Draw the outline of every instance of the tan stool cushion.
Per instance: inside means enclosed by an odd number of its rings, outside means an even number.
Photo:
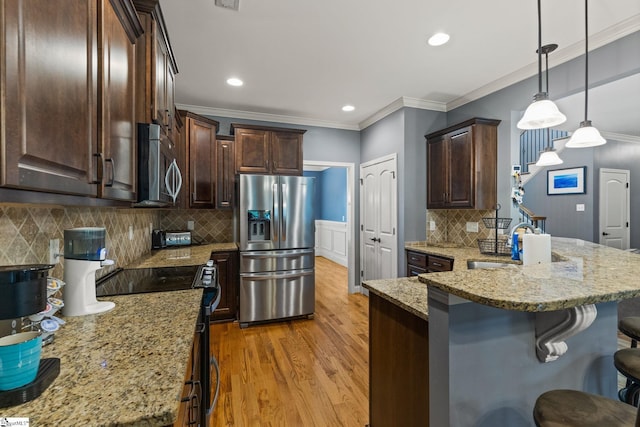
[[[637,408],[622,402],[604,397],[574,390],[551,390],[540,395],[536,401],[533,413],[536,425],[542,427],[592,427],[610,427],[635,426]]]
[[[619,350],[614,353],[614,365],[619,372],[635,382],[640,384],[640,348],[629,348],[625,349]]]
[[[620,331],[624,334],[637,341],[640,341],[640,316],[628,316],[630,317],[625,317],[619,321],[618,327]]]

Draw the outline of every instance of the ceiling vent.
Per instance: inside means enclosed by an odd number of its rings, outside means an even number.
[[[221,7],[238,11],[239,7],[239,0],[215,0],[215,5]]]

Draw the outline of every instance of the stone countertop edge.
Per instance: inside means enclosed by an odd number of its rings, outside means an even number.
[[[552,254],[560,261],[543,264],[525,266],[517,265],[502,268],[467,270],[466,260],[498,260],[502,262],[511,262],[509,257],[495,257],[480,254],[476,248],[448,248],[419,244],[407,244],[404,248],[454,258],[454,271],[419,275],[419,280],[443,291],[474,302],[503,309],[530,312],[554,311],[589,304],[616,301],[640,296],[640,283],[636,282],[640,274],[640,257],[636,254],[577,239],[551,237]]]
[[[202,290],[176,291],[100,298],[115,302],[114,310],[100,314],[65,318],[66,324],[56,333],[54,343],[43,347],[42,358],[60,358],[60,374],[40,396],[31,402],[1,410],[2,417],[29,417],[31,427],[70,425],[79,426],[156,426],[171,425],[177,417],[186,372],[202,297]]]
[[[398,306],[423,319],[428,321],[427,286],[414,276],[394,279],[369,280],[363,282],[363,286],[372,293]]]
[[[153,250],[148,254],[133,262],[126,266],[127,269],[166,267],[183,266],[200,265],[204,264],[210,259],[211,253],[218,252],[238,251],[237,243],[215,243],[213,244],[197,245]]]

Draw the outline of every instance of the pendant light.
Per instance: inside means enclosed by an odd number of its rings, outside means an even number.
[[[537,4],[538,6],[538,93],[534,96],[534,100],[528,107],[520,121],[518,122],[517,127],[524,130],[546,128],[556,126],[566,121],[566,116],[560,112],[554,102],[549,99],[547,93],[542,91],[542,68],[541,61],[542,52],[541,29],[541,2],[538,0]]]
[[[554,150],[552,140],[551,142],[550,128],[546,129],[547,145],[535,165],[540,167],[557,165],[563,163],[563,161]],[[548,44],[541,47],[541,52],[545,54],[545,76],[546,92],[549,93],[549,82],[548,59],[548,54],[554,51],[559,46],[556,44]]]
[[[605,144],[606,140],[602,137],[597,129],[593,127],[591,122],[588,118],[588,45],[588,0],[585,0],[585,106],[584,110],[585,112],[584,121],[580,122],[580,127],[572,134],[570,140],[566,143],[566,147],[575,148],[582,148],[593,147]]]

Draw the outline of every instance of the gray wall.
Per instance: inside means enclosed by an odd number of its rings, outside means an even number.
[[[404,242],[426,240],[426,142],[424,138],[425,134],[439,129],[446,126],[446,113],[410,108],[403,108],[382,119],[363,130],[361,136],[361,162],[364,163],[393,153],[397,153],[398,191],[398,276],[404,276],[406,266],[404,248]]]
[[[594,167],[594,161],[593,150],[579,149],[565,149],[560,155],[564,162],[563,164],[546,168],[537,173],[530,181],[525,184],[525,206],[530,207],[537,214],[548,217],[545,231],[553,236],[578,238],[583,240],[594,241],[594,230],[597,230],[598,224],[594,220],[597,204],[593,204],[595,179],[597,171]],[[547,170],[586,166],[585,186],[586,194],[566,195],[547,195]],[[585,212],[576,212],[576,204],[585,204]]]
[[[640,218],[640,194],[638,190],[640,187],[640,144],[636,143],[623,142],[608,140],[607,144],[598,148],[594,157],[594,165],[595,169],[604,168],[621,169],[630,170],[630,248],[640,248],[640,222],[636,219]],[[596,174],[594,182],[598,182],[594,189],[594,194],[595,200],[599,200],[599,174]],[[594,226],[599,227],[599,216],[596,208],[596,214],[594,218]],[[594,235],[594,239],[599,239],[597,231]],[[638,112],[639,119],[640,121],[640,112]]]
[[[518,140],[519,132],[516,127],[516,122],[531,101],[537,89],[537,75],[527,79],[448,112],[447,117],[448,124],[453,124],[474,116],[498,119],[502,120],[498,130],[498,199],[503,208],[512,206],[509,195],[512,182],[510,171],[511,164],[518,164]],[[590,87],[599,86],[640,72],[640,32],[636,32],[591,52],[589,56],[589,77]],[[550,82],[549,94],[552,99],[557,99],[584,91],[584,54],[576,59],[560,65],[549,70]],[[560,232],[561,236],[583,238],[593,241],[593,226],[598,224],[592,219],[597,217],[597,201],[594,190],[598,184],[597,179],[590,179],[593,188],[588,192],[584,200],[587,215],[591,212],[593,216],[591,220],[584,219],[591,230],[581,231],[575,235],[570,235],[566,232]],[[553,214],[547,215],[547,230],[575,230],[575,215],[566,215],[567,211],[556,211],[554,207]],[[538,205],[538,201],[546,200],[539,193],[541,188],[546,192],[546,186],[535,186],[525,193],[524,205],[543,216],[549,208],[546,204]],[[583,154],[588,159],[594,157],[593,151],[598,150],[595,157],[599,159],[601,150],[610,150],[603,148],[581,149],[592,154]],[[607,160],[613,162],[612,156],[619,160],[628,155],[626,151],[616,150]],[[614,167],[599,160],[594,167]],[[561,203],[562,196],[555,196],[554,203]],[[575,212],[575,202],[566,202],[574,207],[571,212]],[[517,212],[513,208],[512,217],[517,217]],[[632,203],[637,207],[637,202],[632,198]],[[546,182],[546,172],[542,171],[543,176]],[[580,123],[575,123],[574,129],[578,127]],[[562,156],[569,151],[567,148]],[[635,173],[640,174],[640,169]]]

